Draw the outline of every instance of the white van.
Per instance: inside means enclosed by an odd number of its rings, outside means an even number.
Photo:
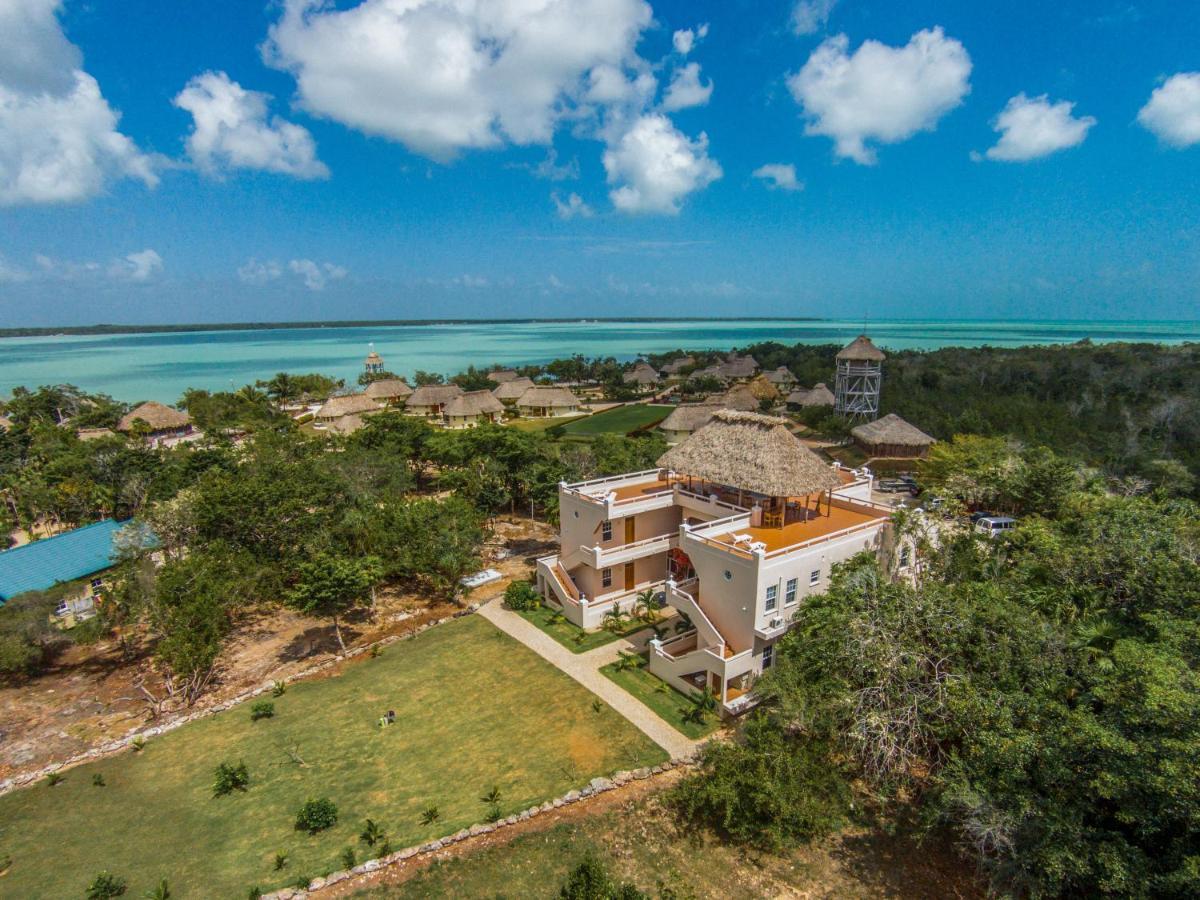
[[[1015,527],[1016,520],[1010,517],[1000,516],[981,517],[975,524],[975,529],[979,532],[993,538],[1005,533]]]

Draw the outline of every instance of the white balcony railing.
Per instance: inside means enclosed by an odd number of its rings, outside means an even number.
[[[607,548],[583,546],[579,548],[587,563],[594,569],[608,568],[660,553],[664,553],[678,545],[678,535],[673,533],[646,538],[636,541]]]

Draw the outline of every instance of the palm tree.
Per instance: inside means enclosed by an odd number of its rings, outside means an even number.
[[[655,590],[650,587],[638,594],[634,609],[636,617],[647,624],[652,624],[659,618],[658,607]]]
[[[692,630],[694,626],[689,617],[686,613],[679,612],[679,618],[676,622],[674,627],[675,633],[680,634]]]
[[[501,793],[497,785],[493,785],[491,789],[480,798],[480,802],[491,805],[498,804],[501,798]]]

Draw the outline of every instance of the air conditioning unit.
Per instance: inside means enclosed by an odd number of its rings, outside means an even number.
[[[770,620],[769,625],[770,628],[777,628],[781,627],[784,623],[784,618],[775,618]]]

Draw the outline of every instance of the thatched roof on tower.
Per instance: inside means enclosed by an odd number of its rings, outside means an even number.
[[[857,426],[851,430],[851,435],[859,442],[866,445],[885,445],[919,447],[928,447],[936,440],[896,414],[892,413],[875,421]]]
[[[142,404],[121,418],[118,423],[117,430],[125,432],[132,431],[135,420],[140,420],[146,423],[152,431],[165,431],[184,428],[192,423],[189,415],[154,401],[150,401]]]
[[[658,464],[682,474],[774,497],[803,496],[838,487],[841,483],[832,468],[796,439],[787,427],[787,420],[755,413],[723,410],[716,412],[709,423],[658,459]]]
[[[885,354],[876,347],[867,335],[862,334],[835,355],[838,360],[861,361],[882,361],[886,358]]]
[[[413,388],[402,379],[382,379],[370,383],[365,390],[366,395],[377,400],[385,401],[405,398],[413,393]]]
[[[444,408],[444,414],[448,417],[459,417],[476,416],[484,414],[497,414],[503,412],[503,404],[489,391],[485,389],[476,391],[465,392],[450,400]]]

